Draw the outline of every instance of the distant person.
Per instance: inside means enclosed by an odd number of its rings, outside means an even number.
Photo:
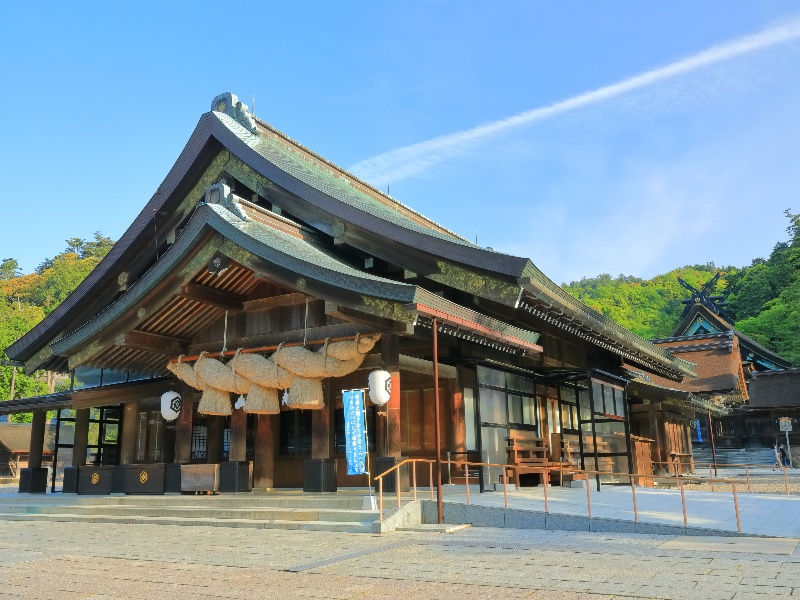
[[[778,446],[778,442],[777,441],[773,443],[774,460],[773,471],[774,471],[776,466],[783,466],[780,450]]]
[[[782,464],[782,466],[789,466],[789,462],[788,455],[785,448],[783,444],[781,444],[780,447],[780,452]]]

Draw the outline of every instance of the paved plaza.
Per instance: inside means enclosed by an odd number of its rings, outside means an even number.
[[[467,529],[455,534],[397,533],[385,535],[171,526],[28,522],[0,522],[0,554],[3,566],[1,597],[34,599],[121,598],[208,598],[447,599],[508,598],[575,599],[638,598],[761,600],[800,595],[800,558],[796,540],[705,538],[527,530]]]

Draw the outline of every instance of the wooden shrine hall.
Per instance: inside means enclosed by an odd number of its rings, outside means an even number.
[[[631,369],[675,382],[694,376],[692,364],[639,337],[571,297],[528,260],[479,247],[360,180],[251,115],[234,94],[217,96],[157,191],[110,252],[69,297],[33,329],[6,350],[11,363],[30,373],[43,369],[72,374],[70,391],[0,404],[0,413],[33,412],[30,460],[20,479],[21,492],[63,491],[85,493],[191,491],[209,486],[224,491],[282,488],[324,491],[368,485],[367,476],[346,474],[343,392],[366,388],[372,371],[388,372],[391,396],[382,408],[367,402],[368,451],[374,476],[406,457],[435,457],[437,426],[441,434],[441,455],[505,465],[525,446],[529,459],[626,474],[634,468],[627,390]],[[58,424],[52,480],[41,460],[46,412],[56,411]],[[481,473],[486,484],[499,481],[505,469],[488,467]]]

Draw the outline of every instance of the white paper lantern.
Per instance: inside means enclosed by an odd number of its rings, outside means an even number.
[[[182,402],[180,394],[174,391],[168,391],[161,395],[161,413],[164,419],[168,421],[174,421],[179,415],[181,408],[181,402]]]
[[[390,400],[392,388],[392,380],[389,372],[382,370],[378,370],[370,373],[368,378],[369,386],[369,396],[371,401],[378,406],[383,406]]]

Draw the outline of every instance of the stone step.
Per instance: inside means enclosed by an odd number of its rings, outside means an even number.
[[[317,496],[299,495],[238,494],[234,495],[211,495],[205,496],[177,494],[152,496],[121,495],[105,496],[62,495],[63,494],[12,494],[0,496],[0,506],[23,505],[95,505],[110,506],[129,505],[158,507],[185,506],[236,508],[259,507],[290,508],[306,508],[310,509],[329,508],[359,510],[364,504],[365,495],[338,495],[334,494]]]
[[[158,507],[127,505],[104,506],[100,505],[91,506],[81,505],[55,505],[47,506],[37,505],[27,506],[15,505],[13,510],[7,510],[7,507],[0,508],[3,512],[18,514],[71,514],[79,516],[153,517],[159,517],[181,519],[186,518],[209,519],[305,521],[320,521],[343,522],[374,520],[378,518],[378,512],[347,509],[321,509],[311,510],[303,508],[275,507],[259,507],[237,508],[182,506]]]
[[[273,520],[196,518],[152,517],[139,516],[139,517],[107,515],[80,515],[69,513],[35,514],[23,513],[9,513],[1,512],[0,520],[13,521],[68,522],[131,524],[146,524],[192,526],[247,528],[264,529],[283,529],[359,533],[373,533],[372,521],[355,521],[351,522],[341,521],[319,521]]]

